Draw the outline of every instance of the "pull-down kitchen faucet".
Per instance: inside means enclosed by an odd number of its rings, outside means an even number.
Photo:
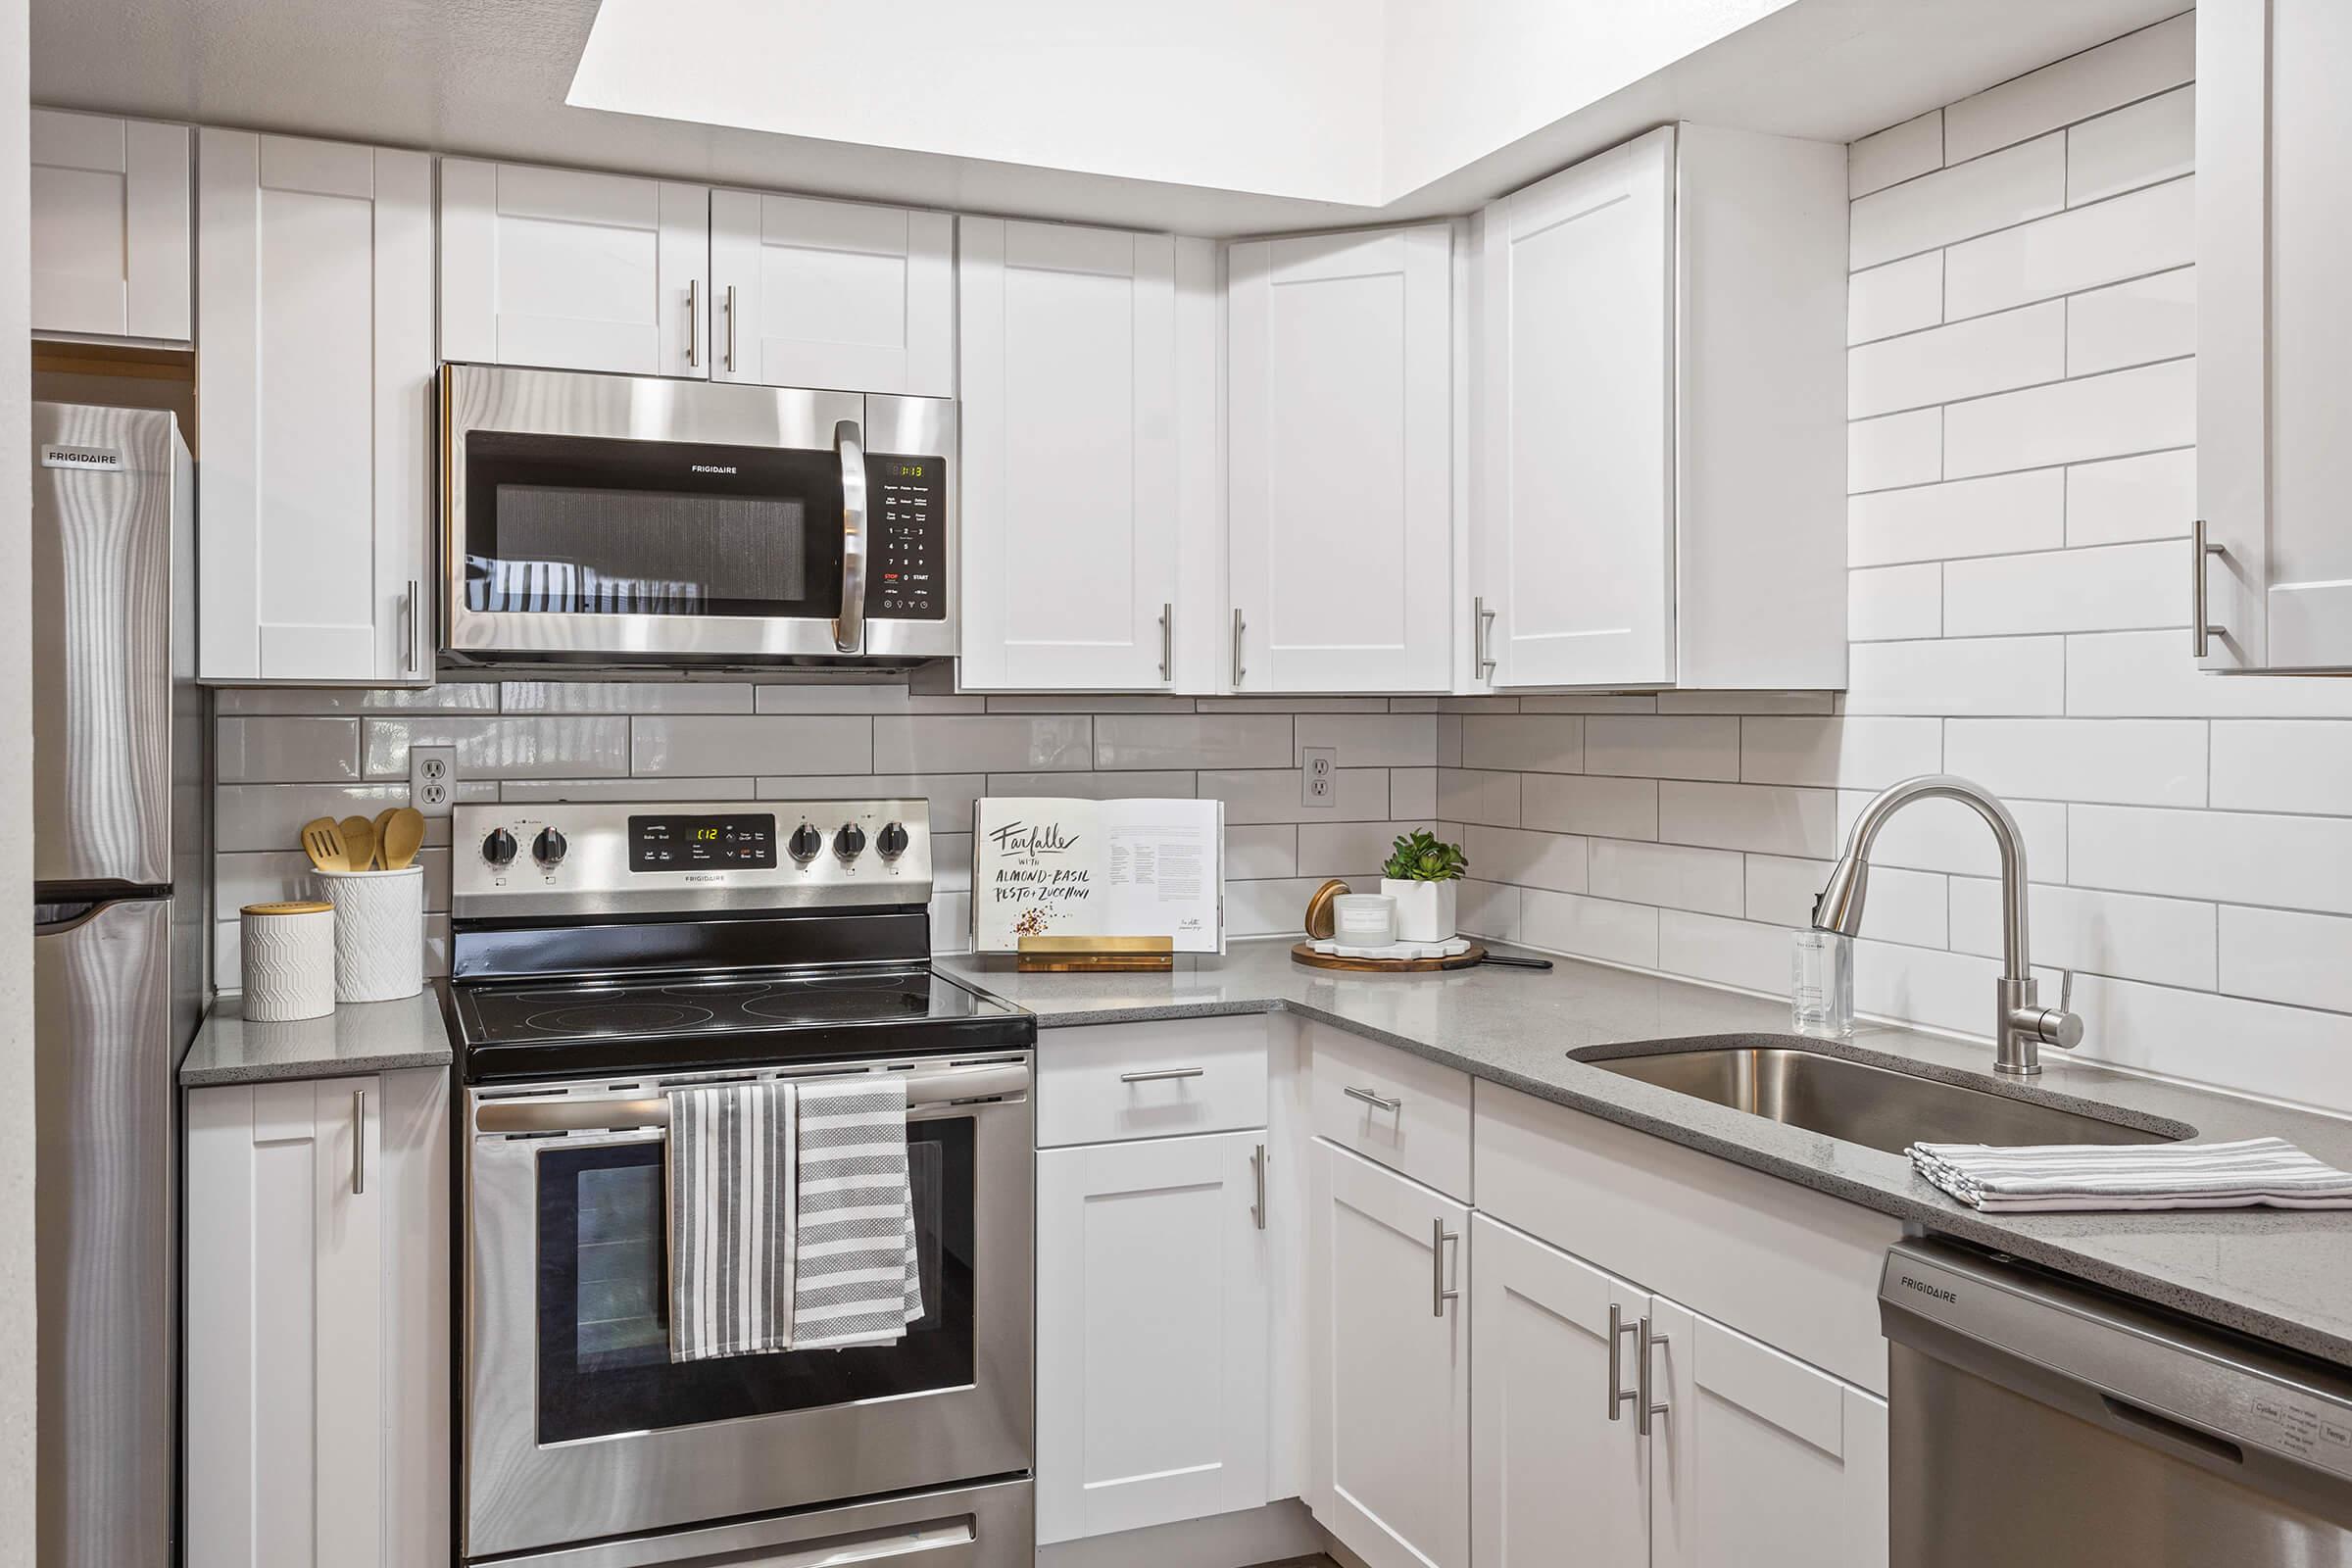
[[[1996,995],[1996,1073],[2021,1076],[2039,1074],[2038,1048],[2043,1043],[2072,1050],[2082,1040],[2083,1021],[2069,1009],[2073,973],[2065,970],[2058,1007],[2041,1008],[2030,963],[2025,846],[2015,820],[1996,797],[1969,780],[1950,774],[1919,776],[1891,785],[1866,804],[1854,822],[1845,848],[1815,906],[1813,927],[1852,937],[1859,931],[1865,899],[1870,851],[1884,825],[1902,808],[1920,799],[1954,799],[1971,807],[1991,828],[1999,845],[2004,917],[2004,964]]]

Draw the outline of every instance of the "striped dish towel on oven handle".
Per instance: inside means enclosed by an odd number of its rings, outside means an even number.
[[[799,1085],[797,1231],[793,1343],[796,1350],[885,1344],[903,1337],[906,1325],[923,1316],[906,1148],[906,1084],[903,1076],[865,1075]]]
[[[789,1082],[766,1081],[671,1089],[667,1094],[670,1116],[665,1154],[668,1220],[671,1358],[680,1362],[790,1348],[793,1327],[796,1142],[796,1086]]]

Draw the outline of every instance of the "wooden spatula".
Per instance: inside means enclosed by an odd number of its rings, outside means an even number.
[[[344,841],[349,870],[366,871],[373,865],[376,851],[374,827],[369,818],[358,814],[342,819],[339,828]]]
[[[322,871],[343,871],[349,869],[348,855],[340,827],[334,818],[323,816],[304,825],[301,831],[301,844],[316,869]]]
[[[382,829],[377,848],[380,864],[387,870],[404,870],[413,863],[424,835],[425,819],[419,811],[409,808],[399,808],[389,812],[381,819]]]

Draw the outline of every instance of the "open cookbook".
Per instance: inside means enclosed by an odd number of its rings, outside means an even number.
[[[976,802],[971,895],[974,950],[983,953],[1016,953],[1022,937],[1170,937],[1176,953],[1223,953],[1222,901],[1224,808],[1220,801],[1184,799],[985,798]]]

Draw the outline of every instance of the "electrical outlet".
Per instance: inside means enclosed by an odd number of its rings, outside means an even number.
[[[1302,748],[1302,805],[1307,808],[1330,808],[1336,807],[1336,747]]]
[[[450,816],[457,783],[454,746],[412,746],[409,751],[411,805],[427,817]]]

